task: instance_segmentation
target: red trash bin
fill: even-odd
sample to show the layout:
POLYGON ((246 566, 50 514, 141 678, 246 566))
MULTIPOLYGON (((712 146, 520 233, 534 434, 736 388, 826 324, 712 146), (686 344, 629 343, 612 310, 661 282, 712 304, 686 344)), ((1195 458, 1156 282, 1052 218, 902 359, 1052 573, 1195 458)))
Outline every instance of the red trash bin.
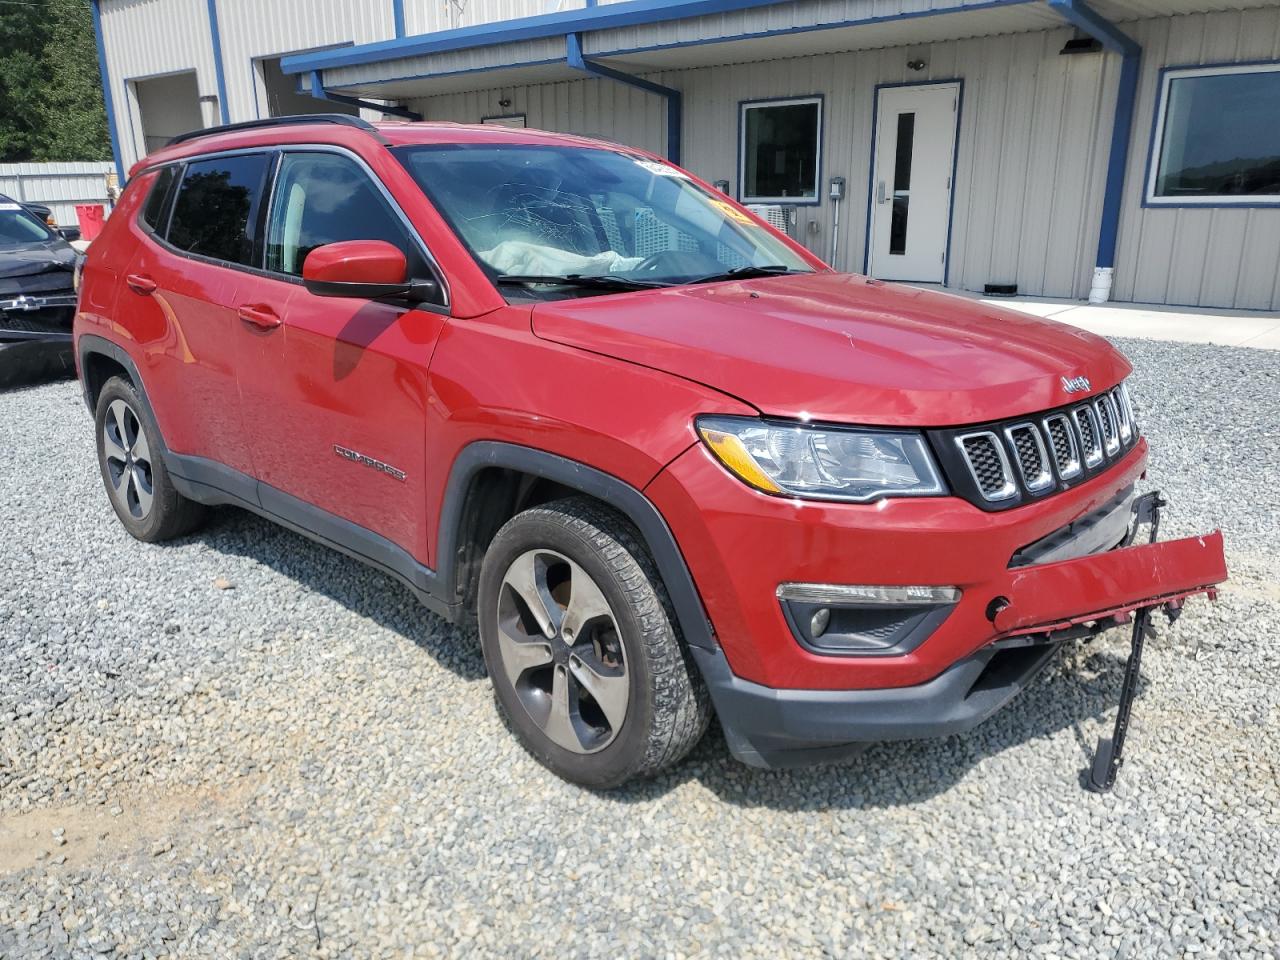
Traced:
POLYGON ((103 228, 105 216, 104 206, 98 204, 76 205, 75 210, 80 230, 81 240, 92 241, 100 234, 103 228))

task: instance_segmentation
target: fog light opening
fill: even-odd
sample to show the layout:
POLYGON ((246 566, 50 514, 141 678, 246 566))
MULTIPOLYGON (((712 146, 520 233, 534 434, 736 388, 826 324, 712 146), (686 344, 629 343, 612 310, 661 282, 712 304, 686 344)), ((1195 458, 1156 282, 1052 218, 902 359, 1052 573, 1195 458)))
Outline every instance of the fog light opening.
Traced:
POLYGON ((816 639, 822 636, 826 631, 831 619, 831 612, 829 608, 821 608, 814 613, 811 619, 810 626, 811 636, 816 639))

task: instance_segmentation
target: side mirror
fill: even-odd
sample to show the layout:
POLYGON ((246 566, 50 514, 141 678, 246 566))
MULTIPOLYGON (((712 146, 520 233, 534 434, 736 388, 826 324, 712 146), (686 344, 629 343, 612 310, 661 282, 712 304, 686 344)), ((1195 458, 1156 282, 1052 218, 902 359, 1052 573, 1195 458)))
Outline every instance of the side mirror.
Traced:
POLYGON ((440 294, 438 284, 432 280, 412 280, 407 278, 407 262, 403 251, 384 240, 354 240, 333 243, 318 247, 308 253, 303 264, 303 281, 308 291, 316 296, 370 299, 402 298, 415 302, 435 302, 440 294))

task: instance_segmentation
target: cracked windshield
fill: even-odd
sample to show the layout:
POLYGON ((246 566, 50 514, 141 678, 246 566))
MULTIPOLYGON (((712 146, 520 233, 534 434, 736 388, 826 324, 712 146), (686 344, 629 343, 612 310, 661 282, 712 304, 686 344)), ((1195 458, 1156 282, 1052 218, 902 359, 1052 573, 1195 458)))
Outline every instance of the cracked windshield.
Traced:
POLYGON ((612 150, 581 147, 487 144, 405 147, 395 152, 480 263, 509 296, 551 298, 717 280, 811 271, 808 262, 720 196, 705 190, 676 168, 660 162, 612 150))

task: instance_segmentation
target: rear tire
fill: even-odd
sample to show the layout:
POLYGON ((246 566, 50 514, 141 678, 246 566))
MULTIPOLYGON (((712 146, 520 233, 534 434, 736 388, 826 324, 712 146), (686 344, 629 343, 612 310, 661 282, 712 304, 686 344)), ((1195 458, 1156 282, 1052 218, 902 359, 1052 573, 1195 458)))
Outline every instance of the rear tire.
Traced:
POLYGON ((591 499, 571 498, 523 511, 500 529, 484 556, 479 584, 478 617, 484 655, 499 706, 523 746, 543 765, 570 782, 601 790, 662 771, 684 757, 704 734, 711 715, 708 693, 681 640, 671 604, 651 558, 633 527, 620 515, 591 499))
POLYGON ((100 471, 109 500, 122 524, 131 535, 144 542, 157 542, 188 534, 204 520, 205 508, 179 494, 166 470, 161 453, 164 448, 157 426, 132 385, 122 378, 112 377, 102 388, 96 406, 95 431, 100 471))

